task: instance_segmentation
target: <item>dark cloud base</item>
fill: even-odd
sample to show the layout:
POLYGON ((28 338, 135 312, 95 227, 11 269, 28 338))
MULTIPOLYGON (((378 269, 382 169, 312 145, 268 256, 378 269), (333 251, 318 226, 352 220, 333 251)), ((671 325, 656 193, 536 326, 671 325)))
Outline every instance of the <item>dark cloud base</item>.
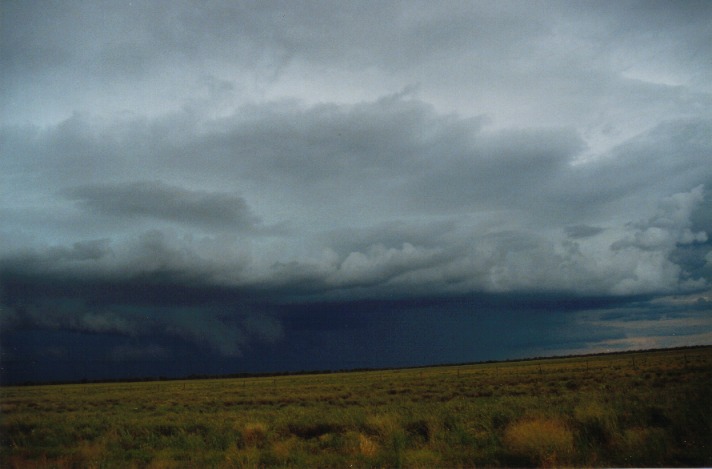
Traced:
MULTIPOLYGON (((591 344, 625 338, 621 330, 604 325, 582 328, 575 324, 592 311, 610 311, 607 321, 640 315, 640 306, 650 303, 650 297, 585 297, 550 294, 474 294, 445 297, 424 296, 398 300, 288 302, 245 290, 138 281, 109 283, 6 275, 3 279, 5 308, 16 312, 16 318, 7 318, 0 338, 3 350, 1 383, 124 378, 312 370, 393 367, 503 359, 584 350, 591 344), (190 334, 176 325, 194 330, 190 334), (234 348, 224 345, 232 339, 234 348)), ((652 317, 647 307, 645 319, 652 317)))

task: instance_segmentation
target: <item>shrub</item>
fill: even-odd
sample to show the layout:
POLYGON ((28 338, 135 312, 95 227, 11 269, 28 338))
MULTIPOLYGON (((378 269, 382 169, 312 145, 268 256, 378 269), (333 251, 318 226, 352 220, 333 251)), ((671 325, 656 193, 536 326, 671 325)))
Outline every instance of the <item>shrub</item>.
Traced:
POLYGON ((505 445, 516 459, 526 464, 549 467, 564 463, 570 460, 574 452, 573 435, 569 428, 560 420, 552 418, 535 418, 515 422, 506 429, 504 437, 505 445))

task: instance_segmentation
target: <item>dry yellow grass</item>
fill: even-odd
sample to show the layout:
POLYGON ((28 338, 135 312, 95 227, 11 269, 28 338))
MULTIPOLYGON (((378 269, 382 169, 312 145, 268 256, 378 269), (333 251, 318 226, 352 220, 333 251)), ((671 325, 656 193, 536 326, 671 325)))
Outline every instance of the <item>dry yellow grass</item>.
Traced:
POLYGON ((477 467, 548 466, 607 467, 712 467, 712 404, 712 347, 615 355, 386 371, 162 383, 114 383, 60 386, 0 387, 0 467, 24 469, 34 467, 140 467, 163 468, 196 467, 477 467))
POLYGON ((505 444, 513 454, 527 459, 529 463, 544 467, 554 467, 569 462, 574 452, 574 438, 573 433, 561 419, 551 418, 533 418, 516 422, 507 428, 504 437, 505 444))
POLYGON ((360 454, 368 457, 372 457, 377 453, 378 449, 378 444, 368 437, 368 436, 361 434, 358 435, 359 443, 359 450, 360 454))
POLYGON ((242 432, 242 437, 243 441, 246 446, 252 446, 261 447, 267 442, 267 425, 261 422, 250 422, 244 425, 242 432))

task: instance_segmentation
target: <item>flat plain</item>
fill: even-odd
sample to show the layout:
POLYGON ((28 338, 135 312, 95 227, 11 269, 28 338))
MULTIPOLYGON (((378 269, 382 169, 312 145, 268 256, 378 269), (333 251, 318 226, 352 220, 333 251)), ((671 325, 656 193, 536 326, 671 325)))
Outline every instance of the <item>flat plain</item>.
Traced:
POLYGON ((6 468, 51 467, 153 467, 501 467, 524 466, 631 467, 712 466, 712 346, 601 355, 392 370, 220 379, 0 387, 0 466, 6 468))

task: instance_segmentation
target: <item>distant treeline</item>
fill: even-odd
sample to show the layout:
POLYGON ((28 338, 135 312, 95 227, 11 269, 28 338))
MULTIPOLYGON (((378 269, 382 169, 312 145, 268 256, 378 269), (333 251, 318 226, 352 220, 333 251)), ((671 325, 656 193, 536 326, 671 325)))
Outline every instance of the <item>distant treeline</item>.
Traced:
MULTIPOLYGON (((193 374, 181 377, 151 376, 139 377, 90 379, 72 380, 60 380, 44 382, 26 381, 12 386, 60 385, 69 384, 89 384, 169 381, 203 380, 214 379, 230 379, 310 375, 341 373, 350 373, 376 371, 386 371, 416 369, 488 364, 506 363, 560 359, 623 355, 661 351, 690 350, 712 347, 712 345, 695 345, 678 347, 645 349, 578 354, 543 356, 480 361, 436 364, 401 367, 372 367, 341 369, 311 370, 264 372, 244 372, 224 374, 193 374)), ((9 385, 0 383, 0 387, 9 385)))

